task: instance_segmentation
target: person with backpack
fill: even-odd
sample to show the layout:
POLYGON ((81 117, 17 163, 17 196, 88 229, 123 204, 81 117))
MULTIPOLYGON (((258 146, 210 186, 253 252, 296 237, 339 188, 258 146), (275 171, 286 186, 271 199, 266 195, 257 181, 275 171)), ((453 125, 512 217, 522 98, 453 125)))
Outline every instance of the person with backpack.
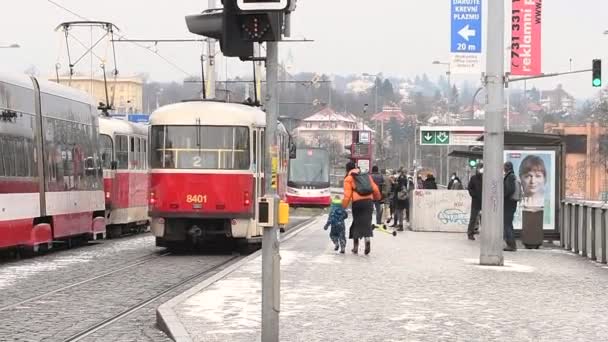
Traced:
POLYGON ((521 183, 514 174, 513 165, 510 161, 504 162, 504 206, 503 204, 504 212, 504 232, 503 236, 507 246, 503 249, 506 251, 513 252, 517 250, 516 243, 514 236, 514 231, 513 222, 518 202, 521 201, 522 193, 521 183))
MULTIPOLYGON (((383 175, 379 173, 379 169, 378 166, 373 166, 371 175, 372 179, 382 194, 385 186, 384 179, 383 175)), ((381 199, 373 202, 376 215, 376 226, 381 226, 382 224, 383 205, 384 199, 383 195, 381 199)))
POLYGON ((403 224, 403 220, 404 212, 407 208, 409 203, 409 181, 405 169, 401 168, 399 177, 397 178, 393 196, 395 204, 395 216, 394 223, 391 227, 395 228, 399 231, 404 231, 403 224))
POLYGON ((373 201, 377 201, 381 199, 381 194, 377 186, 370 175, 362 172, 358 169, 353 161, 346 163, 346 170, 347 174, 344 180, 344 196, 342 202, 342 206, 346 209, 352 201, 352 211, 353 221, 350 228, 349 234, 349 238, 353 240, 353 247, 352 252, 357 255, 358 252, 360 239, 365 239, 365 254, 368 255, 371 251, 371 238, 373 235, 372 223, 373 205, 373 201))

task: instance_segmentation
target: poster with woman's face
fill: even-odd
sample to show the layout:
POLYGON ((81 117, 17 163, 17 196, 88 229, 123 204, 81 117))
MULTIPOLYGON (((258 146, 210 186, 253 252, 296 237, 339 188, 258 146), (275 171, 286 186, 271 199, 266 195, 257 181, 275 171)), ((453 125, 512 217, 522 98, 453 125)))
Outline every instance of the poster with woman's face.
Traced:
POLYGON ((509 161, 513 163, 515 175, 521 182, 523 193, 523 198, 518 207, 513 223, 515 229, 522 229, 522 219, 524 211, 533 212, 543 212, 543 229, 548 230, 555 230, 555 201, 556 181, 555 177, 556 167, 556 156, 554 151, 505 151, 505 161, 509 161))

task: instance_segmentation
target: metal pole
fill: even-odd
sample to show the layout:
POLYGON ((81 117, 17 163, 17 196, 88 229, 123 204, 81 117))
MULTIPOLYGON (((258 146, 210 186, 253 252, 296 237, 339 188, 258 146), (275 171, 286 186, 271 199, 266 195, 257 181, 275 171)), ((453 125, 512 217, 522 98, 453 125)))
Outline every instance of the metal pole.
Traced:
MULTIPOLYGON (((448 120, 448 125, 450 125, 450 109, 452 102, 452 97, 451 72, 451 65, 449 62, 447 63, 448 69, 447 73, 448 79, 449 94, 448 97, 448 115, 447 122, 448 120)), ((446 170, 445 177, 444 181, 446 186, 448 181, 449 183, 450 166, 449 153, 450 146, 449 145, 445 147, 447 152, 446 155, 446 170)))
MULTIPOLYGON (((280 263, 278 229, 275 219, 275 225, 271 228, 264 228, 262 247, 262 342, 279 342, 280 283, 280 263)), ((278 201, 277 195, 271 184, 272 172, 272 160, 278 153, 275 133, 277 128, 278 110, 278 42, 267 42, 267 79, 266 112, 267 116, 265 138, 265 186, 266 194, 274 196, 277 203, 278 201)))
POLYGON ((375 110, 374 114, 377 114, 378 112, 378 94, 379 78, 376 74, 375 79, 375 110))
MULTIPOLYGON (((508 132, 510 129, 510 94, 510 88, 507 88, 506 103, 507 103, 506 108, 506 126, 508 132)), ((525 94, 525 91, 524 92, 525 94)))
POLYGON ((527 115, 528 105, 527 88, 527 80, 524 80, 524 104, 523 108, 522 117, 524 117, 527 115))
MULTIPOLYGON (((216 41, 212 38, 207 39, 208 45, 207 74, 208 72, 207 80, 208 84, 206 93, 209 99, 216 99, 216 87, 215 56, 215 51, 216 41)), ((216 8, 216 0, 208 0, 208 8, 212 9, 216 8)))
POLYGON ((504 266, 503 249, 503 207, 504 197, 503 181, 504 121, 503 115, 504 111, 504 23, 505 14, 504 0, 488 1, 488 45, 485 81, 488 95, 488 103, 486 107, 485 133, 484 140, 484 164, 482 216, 482 230, 480 246, 480 265, 504 266))

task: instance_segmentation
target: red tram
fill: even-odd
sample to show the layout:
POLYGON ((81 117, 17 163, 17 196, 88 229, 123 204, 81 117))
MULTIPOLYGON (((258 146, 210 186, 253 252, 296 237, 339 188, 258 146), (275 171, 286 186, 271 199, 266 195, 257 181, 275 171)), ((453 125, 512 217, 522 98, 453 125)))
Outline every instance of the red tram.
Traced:
POLYGON ((143 125, 123 120, 108 118, 100 118, 100 140, 102 165, 103 169, 107 227, 108 237, 116 237, 128 232, 141 231, 147 227, 149 219, 147 210, 148 184, 148 169, 147 162, 148 158, 147 147, 148 136, 147 128, 143 125))
POLYGON ((288 204, 292 207, 316 207, 321 208, 330 206, 331 200, 329 166, 330 162, 329 153, 327 149, 317 148, 303 148, 297 150, 296 158, 291 160, 289 166, 288 184, 286 197, 288 204))
MULTIPOLYGON (((156 237, 156 245, 172 248, 188 243, 194 244, 215 238, 226 237, 249 242, 259 242, 263 230, 256 223, 256 199, 263 194, 264 184, 265 128, 266 124, 265 113, 255 107, 207 101, 195 101, 164 106, 150 116, 150 183, 149 212, 152 232, 156 237)), ((285 197, 287 171, 289 152, 289 135, 280 123, 275 138, 278 146, 276 168, 276 186, 281 198, 285 197)))
POLYGON ((42 248, 51 248, 54 241, 63 240, 71 241, 73 237, 97 238, 105 236, 104 202, 98 146, 98 119, 94 100, 85 93, 63 86, 22 75, 0 74, 0 248, 19 247, 29 252, 35 252, 42 248))

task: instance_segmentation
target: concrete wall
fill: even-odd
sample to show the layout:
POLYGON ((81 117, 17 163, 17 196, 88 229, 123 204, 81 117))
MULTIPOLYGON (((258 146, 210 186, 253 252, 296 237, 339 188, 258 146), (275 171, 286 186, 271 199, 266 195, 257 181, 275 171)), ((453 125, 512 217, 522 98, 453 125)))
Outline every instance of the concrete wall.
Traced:
POLYGON ((412 193, 411 214, 411 228, 415 231, 444 232, 453 232, 466 233, 470 216, 471 200, 467 191, 439 190, 416 190, 412 193))

